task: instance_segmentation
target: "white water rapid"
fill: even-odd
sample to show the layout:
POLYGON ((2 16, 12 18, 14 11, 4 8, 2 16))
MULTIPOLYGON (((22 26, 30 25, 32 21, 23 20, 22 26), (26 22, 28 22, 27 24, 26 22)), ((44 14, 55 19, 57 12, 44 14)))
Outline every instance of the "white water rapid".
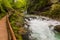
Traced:
POLYGON ((60 25, 60 22, 59 22, 55 20, 54 20, 44 17, 41 16, 41 17, 36 16, 36 18, 28 18, 30 19, 29 22, 26 18, 27 23, 28 21, 29 28, 32 32, 31 31, 31 36, 29 36, 31 40, 56 40, 55 35, 54 31, 53 33, 54 29, 53 31, 54 26, 59 25, 60 25))

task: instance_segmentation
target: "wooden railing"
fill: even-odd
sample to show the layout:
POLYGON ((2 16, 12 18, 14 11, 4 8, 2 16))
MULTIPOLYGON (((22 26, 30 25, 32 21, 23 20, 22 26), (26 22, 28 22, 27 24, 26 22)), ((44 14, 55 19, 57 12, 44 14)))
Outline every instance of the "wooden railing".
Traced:
MULTIPOLYGON (((11 10, 10 12, 9 10, 6 16, 6 20, 8 32, 9 34, 7 35, 11 35, 12 40, 17 40, 15 36, 12 28, 9 21, 9 17, 15 12, 17 13, 17 11, 15 10, 11 10)), ((22 17, 25 17, 21 15, 19 15, 22 17)))
MULTIPOLYGON (((11 35, 8 37, 11 37, 12 40, 17 40, 14 33, 9 21, 8 14, 6 17, 7 28, 8 30, 8 35, 11 35)), ((9 39, 9 40, 10 40, 11 39, 9 39)))

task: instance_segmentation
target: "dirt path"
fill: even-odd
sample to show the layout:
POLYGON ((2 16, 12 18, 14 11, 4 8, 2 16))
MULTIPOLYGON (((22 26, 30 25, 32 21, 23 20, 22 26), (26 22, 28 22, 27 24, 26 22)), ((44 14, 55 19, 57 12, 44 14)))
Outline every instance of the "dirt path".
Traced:
POLYGON ((0 20, 0 40, 8 40, 8 36, 6 24, 6 16, 4 17, 0 20))

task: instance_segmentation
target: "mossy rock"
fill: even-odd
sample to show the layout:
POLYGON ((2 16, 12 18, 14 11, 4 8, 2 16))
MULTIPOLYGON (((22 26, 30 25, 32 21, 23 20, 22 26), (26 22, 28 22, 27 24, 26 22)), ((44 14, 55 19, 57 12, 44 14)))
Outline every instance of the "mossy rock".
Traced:
POLYGON ((60 32, 60 25, 58 25, 54 27, 54 30, 58 32, 60 32))
POLYGON ((51 10, 56 10, 60 9, 60 4, 54 4, 51 6, 51 10))
POLYGON ((52 17, 60 18, 60 4, 53 4, 51 7, 50 13, 52 17))
POLYGON ((55 19, 55 18, 59 19, 60 17, 60 3, 56 3, 58 4, 53 4, 50 9, 44 12, 41 12, 41 15, 50 17, 51 18, 55 19))

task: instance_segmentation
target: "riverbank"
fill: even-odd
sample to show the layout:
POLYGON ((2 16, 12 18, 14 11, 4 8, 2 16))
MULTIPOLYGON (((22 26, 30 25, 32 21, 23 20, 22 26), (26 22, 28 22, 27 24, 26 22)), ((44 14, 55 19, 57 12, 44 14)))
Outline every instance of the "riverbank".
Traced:
POLYGON ((46 10, 46 11, 33 14, 34 15, 36 15, 48 17, 55 20, 60 21, 60 3, 55 3, 57 4, 52 4, 49 9, 50 10, 46 10))

